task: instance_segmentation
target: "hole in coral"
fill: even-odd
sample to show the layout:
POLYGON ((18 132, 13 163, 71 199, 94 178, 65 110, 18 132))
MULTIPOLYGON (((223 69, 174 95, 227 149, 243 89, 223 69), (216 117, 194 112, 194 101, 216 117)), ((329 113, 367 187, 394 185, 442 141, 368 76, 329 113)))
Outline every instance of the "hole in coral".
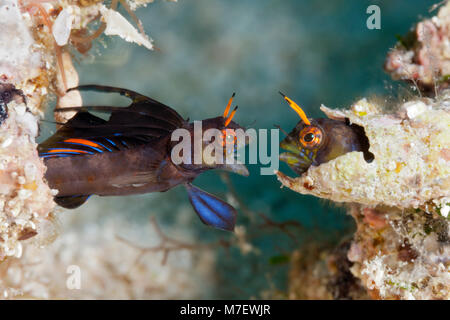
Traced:
POLYGON ((369 140, 365 133, 365 131, 363 127, 355 124, 354 123, 350 125, 350 122, 348 118, 345 119, 346 124, 351 126, 353 130, 357 133, 357 136, 359 140, 359 143, 362 149, 363 155, 364 158, 367 163, 371 163, 375 158, 374 154, 369 151, 370 145, 369 140))

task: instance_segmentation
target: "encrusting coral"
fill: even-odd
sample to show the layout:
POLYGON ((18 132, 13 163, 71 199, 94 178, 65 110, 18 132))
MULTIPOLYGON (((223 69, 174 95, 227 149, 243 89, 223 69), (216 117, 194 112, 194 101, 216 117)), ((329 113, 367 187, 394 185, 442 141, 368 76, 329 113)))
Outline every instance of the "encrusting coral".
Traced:
POLYGON ((44 166, 36 154, 37 145, 34 140, 38 132, 36 117, 28 112, 24 103, 18 104, 14 101, 8 104, 8 115, 0 127, 0 257, 0 262, 8 256, 20 257, 22 252, 21 240, 24 240, 36 234, 39 223, 45 219, 54 206, 51 191, 43 180, 44 166))
POLYGON ((369 299, 370 297, 364 288, 360 280, 352 275, 350 268, 352 264, 347 257, 347 252, 350 245, 350 241, 344 241, 334 249, 329 246, 320 247, 315 244, 309 244, 302 248, 293 252, 291 259, 292 261, 289 276, 288 299, 295 299, 322 300, 327 299, 369 299))
POLYGON ((450 26, 450 5, 448 2, 439 10, 438 14, 430 19, 426 19, 420 22, 404 37, 399 37, 399 41, 395 48, 392 49, 387 56, 385 64, 385 70, 395 79, 403 80, 413 82, 423 90, 434 93, 436 87, 446 88, 450 82, 450 44, 449 40, 450 26))
POLYGON ((45 64, 46 51, 42 44, 35 42, 29 30, 32 22, 22 15, 16 1, 6 0, 0 6, 0 24, 3 31, 0 35, 0 76, 1 105, 3 117, 0 127, 0 262, 9 256, 21 257, 22 251, 22 241, 36 234, 39 223, 47 218, 54 207, 52 192, 43 180, 45 168, 42 162, 37 155, 35 138, 38 134, 38 115, 41 111, 41 104, 44 96, 48 91, 48 80, 51 76, 50 67, 45 64))
POLYGON ((414 209, 404 210, 391 207, 372 207, 353 205, 350 212, 357 222, 357 231, 348 253, 348 258, 353 264, 351 270, 354 275, 359 278, 374 298, 417 299, 450 299, 450 242, 448 224, 448 220, 436 214, 414 209))

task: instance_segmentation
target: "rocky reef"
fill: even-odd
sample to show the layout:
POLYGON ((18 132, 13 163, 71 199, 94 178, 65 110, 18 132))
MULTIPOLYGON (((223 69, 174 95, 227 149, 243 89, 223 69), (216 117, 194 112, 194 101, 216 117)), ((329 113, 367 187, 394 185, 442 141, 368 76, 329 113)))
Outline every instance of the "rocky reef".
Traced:
POLYGON ((2 120, 0 124, 0 160, 1 164, 0 181, 0 261, 11 256, 20 257, 23 250, 22 241, 36 235, 38 229, 41 222, 48 218, 54 207, 52 192, 43 180, 45 168, 37 153, 35 139, 38 134, 38 119, 42 109, 41 105, 48 90, 49 79, 53 74, 51 66, 45 63, 48 53, 43 44, 35 40, 30 28, 33 24, 29 16, 23 15, 17 1, 7 0, 0 4, 0 24, 3 31, 0 36, 0 83, 2 120))
POLYGON ((352 274, 350 269, 352 264, 347 257, 347 252, 350 246, 350 241, 345 240, 336 247, 328 246, 308 245, 293 252, 289 278, 288 299, 306 299, 311 300, 322 299, 350 299, 355 300, 366 299, 370 299, 370 296, 361 283, 359 279, 352 274))
MULTIPOLYGON (((278 180, 285 186, 297 192, 347 204, 349 213, 355 220, 357 229, 346 251, 345 263, 341 265, 341 273, 348 269, 352 276, 345 281, 326 286, 322 285, 322 298, 339 297, 331 293, 343 286, 351 287, 355 294, 349 294, 340 298, 357 298, 366 295, 378 299, 450 299, 450 240, 449 235, 450 183, 450 92, 438 84, 435 88, 438 94, 431 98, 416 97, 406 102, 402 101, 389 108, 374 99, 360 99, 347 110, 332 110, 322 105, 321 110, 330 118, 349 122, 362 127, 371 147, 363 152, 351 152, 316 167, 311 167, 301 177, 291 178, 277 171, 278 180), (368 162, 364 157, 365 152, 370 152, 375 160, 368 162)), ((450 3, 441 9, 436 17, 418 24, 418 31, 427 26, 441 35, 429 38, 417 37, 422 41, 440 40, 417 45, 409 51, 401 44, 388 55, 386 67, 397 78, 421 83, 418 88, 435 83, 432 76, 439 65, 440 75, 445 74, 448 52, 445 46, 450 36, 447 25, 450 3), (421 65, 408 65, 403 57, 418 54, 421 65), (430 49, 436 57, 425 54, 430 49), (394 60, 400 64, 392 69, 394 60)), ((336 259, 335 253, 325 252, 321 259, 311 259, 309 269, 320 270, 331 279, 334 270, 329 264, 336 259), (323 268, 323 260, 328 262, 328 268, 323 268)), ((300 288, 291 289, 292 296, 304 291, 300 288)), ((303 265, 309 259, 303 258, 303 265)), ((302 295, 308 299, 312 295, 302 295)), ((293 263, 293 270, 298 267, 293 263)), ((292 270, 291 275, 298 275, 292 270)))
MULTIPOLYGON (((448 36, 450 31, 450 5, 446 1, 445 4, 433 18, 420 21, 406 36, 397 36, 399 41, 395 47, 388 53, 385 64, 385 69, 394 79, 408 81, 420 86, 420 89, 426 93, 434 94, 437 88, 448 88, 450 71, 450 45, 448 40, 448 36)), ((434 6, 430 9, 435 10, 440 4, 434 6)))
POLYGON ((330 118, 343 121, 347 119, 352 123, 362 127, 370 143, 369 151, 374 157, 374 161, 365 161, 363 152, 351 152, 317 167, 312 167, 299 178, 291 179, 278 172, 278 177, 283 184, 300 193, 309 194, 339 202, 355 202, 370 206, 385 205, 403 209, 425 207, 434 210, 443 207, 443 212, 447 212, 446 205, 450 182, 448 161, 450 149, 448 148, 450 115, 449 110, 450 92, 444 92, 438 100, 420 100, 408 102, 400 106, 400 110, 395 114, 385 114, 381 112, 382 106, 365 99, 358 101, 348 110, 331 110, 322 105, 321 110, 330 118))
POLYGON ((333 119, 346 119, 363 127, 370 143, 369 151, 375 156, 371 163, 365 162, 363 152, 352 152, 316 167, 312 167, 299 178, 290 178, 278 171, 278 177, 282 184, 299 193, 310 194, 337 202, 350 203, 349 211, 356 221, 357 231, 348 252, 348 260, 353 264, 350 270, 364 285, 374 297, 384 298, 449 299, 449 267, 450 247, 448 223, 450 179, 449 151, 450 131, 450 92, 446 91, 435 100, 428 99, 412 101, 402 104, 396 113, 384 114, 378 104, 365 99, 356 102, 350 110, 331 110, 322 106, 322 110, 333 119))
POLYGON ((13 101, 7 104, 7 116, 0 127, 0 208, 1 212, 0 219, 0 261, 9 256, 21 257, 22 253, 22 246, 21 241, 36 235, 38 227, 42 220, 46 219, 54 207, 51 191, 43 180, 44 166, 37 155, 36 149, 37 145, 34 140, 38 133, 37 120, 27 109, 26 104, 13 101))

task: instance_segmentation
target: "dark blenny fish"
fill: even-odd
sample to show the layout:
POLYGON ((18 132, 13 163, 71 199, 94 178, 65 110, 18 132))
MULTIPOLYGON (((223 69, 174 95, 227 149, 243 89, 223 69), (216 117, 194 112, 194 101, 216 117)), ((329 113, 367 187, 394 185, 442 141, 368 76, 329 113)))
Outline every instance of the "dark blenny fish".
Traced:
POLYGON ((316 166, 334 159, 346 153, 354 151, 359 151, 363 152, 365 160, 369 162, 373 160, 373 155, 368 151, 369 147, 369 142, 362 127, 346 122, 325 118, 313 119, 309 120, 301 108, 292 100, 280 92, 280 93, 288 103, 297 113, 301 119, 295 127, 280 144, 281 147, 289 152, 280 153, 280 159, 288 164, 293 171, 300 175, 307 171, 310 166, 316 166))
MULTIPOLYGON (((66 123, 52 136, 38 147, 39 155, 44 159, 47 169, 45 176, 50 187, 59 191, 54 201, 65 208, 75 208, 81 205, 93 194, 101 196, 127 195, 166 191, 180 184, 185 185, 192 205, 202 221, 206 224, 217 228, 233 231, 237 212, 232 206, 212 195, 192 185, 191 182, 201 173, 211 169, 222 169, 248 176, 248 169, 243 164, 218 164, 204 161, 200 164, 175 164, 171 158, 171 150, 179 141, 171 141, 171 135, 174 130, 181 128, 189 130, 193 147, 196 139, 201 139, 202 148, 213 142, 203 141, 202 137, 194 137, 194 125, 185 120, 173 109, 150 98, 129 90, 118 88, 93 85, 88 85, 70 89, 89 90, 119 93, 130 98, 133 102, 127 107, 91 106, 56 109, 56 111, 77 111, 77 114, 66 123), (105 120, 88 112, 91 111, 110 112, 109 120, 105 120)), ((202 120, 202 131, 215 127, 222 132, 223 145, 231 143, 236 147, 236 140, 233 131, 241 127, 232 120, 237 107, 229 113, 234 93, 228 103, 223 116, 202 120)), ((192 147, 192 160, 195 152, 192 147)))

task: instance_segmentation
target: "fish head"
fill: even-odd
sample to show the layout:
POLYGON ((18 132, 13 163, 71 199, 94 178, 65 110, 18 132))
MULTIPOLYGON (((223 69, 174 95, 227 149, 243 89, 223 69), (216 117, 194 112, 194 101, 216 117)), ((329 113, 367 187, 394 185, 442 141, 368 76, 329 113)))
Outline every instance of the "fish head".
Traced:
POLYGON ((283 95, 285 99, 289 104, 299 115, 301 119, 293 129, 280 144, 280 147, 287 151, 280 154, 280 160, 288 164, 291 169, 300 176, 311 166, 318 166, 323 163, 330 161, 346 153, 354 151, 364 151, 368 149, 368 141, 361 127, 343 121, 323 118, 311 119, 306 118, 304 112, 290 99, 283 95))
POLYGON ((219 117, 202 120, 203 139, 202 137, 202 167, 210 169, 219 169, 239 174, 247 177, 249 174, 248 170, 244 164, 238 161, 236 157, 238 150, 248 144, 248 138, 245 134, 245 129, 235 122, 233 121, 227 121, 226 118, 219 117))
POLYGON ((189 125, 192 139, 192 159, 200 158, 199 156, 195 157, 196 152, 201 152, 201 164, 190 165, 188 169, 198 172, 214 169, 218 169, 233 172, 247 177, 249 173, 245 165, 236 159, 237 150, 245 146, 249 142, 249 138, 245 134, 245 129, 232 120, 237 110, 237 105, 230 113, 230 109, 234 94, 232 95, 222 116, 206 119, 201 121, 201 136, 195 130, 195 123, 189 125), (199 139, 201 142, 201 148, 195 147, 200 145, 199 139))

